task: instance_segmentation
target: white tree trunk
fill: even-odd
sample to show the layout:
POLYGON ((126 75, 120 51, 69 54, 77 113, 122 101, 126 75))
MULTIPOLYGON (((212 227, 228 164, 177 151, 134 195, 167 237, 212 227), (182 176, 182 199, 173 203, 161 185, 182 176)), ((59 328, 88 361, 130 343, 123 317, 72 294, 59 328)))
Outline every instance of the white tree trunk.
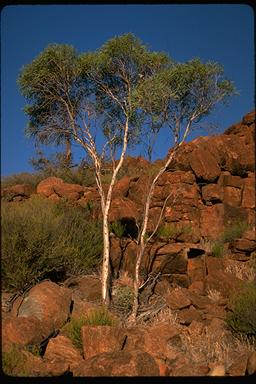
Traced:
MULTIPOLYGON (((102 277, 102 297, 104 305, 109 305, 110 301, 110 247, 109 234, 108 219, 110 206, 111 204, 113 188, 115 184, 119 170, 121 169, 124 159, 125 154, 127 149, 128 137, 129 122, 127 116, 126 123, 124 129, 123 147, 119 162, 114 170, 108 191, 105 203, 103 204, 104 199, 101 197, 102 204, 103 224, 103 254, 102 277)), ((103 190, 101 193, 103 194, 103 190)))

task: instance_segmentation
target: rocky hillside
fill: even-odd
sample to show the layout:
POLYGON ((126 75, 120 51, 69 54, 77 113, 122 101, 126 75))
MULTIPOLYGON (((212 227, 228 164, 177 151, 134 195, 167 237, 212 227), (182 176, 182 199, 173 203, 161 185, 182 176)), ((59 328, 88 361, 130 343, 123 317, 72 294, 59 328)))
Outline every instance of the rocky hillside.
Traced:
MULTIPOLYGON (((255 229, 255 113, 251 112, 243 117, 242 121, 230 127, 221 135, 198 138, 182 146, 168 169, 158 181, 151 206, 148 234, 153 232, 159 216, 163 210, 162 220, 157 232, 148 245, 142 264, 141 277, 144 287, 140 292, 140 309, 137 327, 129 325, 129 313, 136 253, 136 238, 142 215, 145 196, 152 175, 160 165, 161 161, 150 164, 143 158, 125 160, 130 174, 120 179, 116 185, 110 213, 111 232, 111 261, 113 273, 113 302, 109 312, 103 314, 100 305, 100 278, 96 276, 75 276, 59 284, 45 280, 24 293, 16 295, 6 292, 2 296, 3 325, 2 338, 6 370, 15 375, 26 374, 32 376, 56 375, 93 376, 194 376, 216 375, 238 376, 256 373, 256 355, 253 345, 238 338, 227 324, 226 320, 235 308, 231 298, 242 294, 246 283, 250 282, 255 297, 255 252, 256 248, 255 229), (14 365, 11 356, 16 354, 22 363, 14 365)), ((28 185, 22 184, 3 189, 1 196, 11 204, 18 203, 36 194, 54 201, 66 199, 91 208, 92 220, 100 216, 98 188, 65 183, 62 179, 51 177, 40 182, 35 189, 28 185)))

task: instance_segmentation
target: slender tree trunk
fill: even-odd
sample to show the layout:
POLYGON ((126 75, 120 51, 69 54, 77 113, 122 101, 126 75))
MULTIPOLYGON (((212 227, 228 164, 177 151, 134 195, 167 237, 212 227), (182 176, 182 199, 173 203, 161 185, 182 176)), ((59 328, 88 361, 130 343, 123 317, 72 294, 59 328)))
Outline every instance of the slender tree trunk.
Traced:
POLYGON ((102 277, 102 295, 103 303, 108 306, 110 303, 110 250, 109 232, 108 219, 108 212, 104 211, 103 222, 103 256, 102 277))
MULTIPOLYGON (((128 137, 129 121, 127 116, 124 131, 123 146, 121 155, 118 163, 114 170, 108 191, 107 196, 105 202, 101 195, 102 206, 103 222, 103 254, 102 277, 102 295, 103 303, 108 306, 110 302, 110 247, 109 234, 108 219, 110 206, 111 204, 113 188, 115 184, 117 177, 118 173, 122 166, 127 148, 128 141, 128 137)), ((103 194, 103 191, 100 193, 103 194)))

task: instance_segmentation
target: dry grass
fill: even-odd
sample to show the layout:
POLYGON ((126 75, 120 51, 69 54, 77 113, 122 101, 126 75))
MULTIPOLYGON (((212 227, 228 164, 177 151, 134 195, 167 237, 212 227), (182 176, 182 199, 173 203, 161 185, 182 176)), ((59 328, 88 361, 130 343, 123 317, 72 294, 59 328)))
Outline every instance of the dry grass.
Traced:
POLYGON ((114 284, 117 286, 124 286, 133 287, 134 283, 132 278, 129 275, 127 271, 121 271, 119 275, 119 277, 115 282, 114 284))
POLYGON ((223 298, 221 294, 218 290, 212 289, 211 289, 207 291, 207 294, 210 300, 214 302, 218 302, 219 300, 223 298))
POLYGON ((255 265, 251 262, 245 262, 233 261, 233 263, 227 266, 225 270, 225 271, 230 273, 234 275, 238 278, 244 281, 252 282, 255 281, 256 277, 256 270, 255 265))
POLYGON ((224 365, 226 372, 233 363, 234 353, 239 354, 249 353, 254 350, 255 347, 247 338, 239 339, 227 333, 223 329, 223 332, 215 333, 206 326, 201 334, 196 333, 182 332, 181 337, 186 350, 186 353, 194 363, 218 365, 224 365))

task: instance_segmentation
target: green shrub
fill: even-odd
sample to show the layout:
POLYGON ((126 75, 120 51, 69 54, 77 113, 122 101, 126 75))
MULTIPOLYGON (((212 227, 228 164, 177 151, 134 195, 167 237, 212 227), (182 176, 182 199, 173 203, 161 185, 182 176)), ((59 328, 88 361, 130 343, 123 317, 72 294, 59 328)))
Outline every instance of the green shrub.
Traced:
POLYGON ((3 177, 1 181, 1 187, 4 188, 12 186, 19 184, 29 184, 35 187, 41 181, 45 178, 43 174, 41 173, 29 173, 23 172, 25 173, 21 173, 3 177))
POLYGON ((24 355, 19 347, 13 345, 10 349, 11 350, 2 353, 2 368, 5 375, 12 376, 28 376, 28 371, 26 367, 25 368, 26 359, 25 355, 24 355))
POLYGON ((117 308, 123 312, 128 312, 132 309, 134 297, 134 292, 132 288, 133 287, 125 286, 121 286, 116 289, 115 297, 116 295, 116 302, 115 304, 117 308))
POLYGON ((243 334, 249 336, 256 336, 256 285, 253 281, 249 283, 247 283, 240 294, 232 297, 231 300, 231 305, 232 311, 227 316, 226 320, 228 325, 234 332, 243 334))
POLYGON ((223 257, 224 253, 224 245, 221 241, 217 241, 213 243, 211 251, 212 255, 213 256, 218 258, 223 257))
POLYGON ((192 229, 190 225, 181 225, 170 223, 165 223, 159 227, 156 233, 157 237, 160 237, 166 239, 166 240, 171 239, 177 239, 177 237, 184 233, 184 234, 188 234, 192 232, 192 229))
POLYGON ((78 318, 72 318, 65 328, 69 338, 73 341, 72 342, 77 348, 82 349, 81 329, 84 325, 101 326, 107 325, 111 326, 115 326, 117 323, 117 321, 106 308, 102 307, 101 308, 97 308, 91 311, 86 315, 82 317, 78 318))
POLYGON ((118 238, 122 238, 124 235, 126 229, 126 225, 122 224, 123 223, 119 220, 118 220, 111 223, 110 222, 109 228, 110 232, 113 232, 118 238))
POLYGON ((8 203, 2 203, 2 283, 5 288, 24 289, 27 285, 47 277, 85 272, 97 266, 101 258, 102 248, 102 232, 100 223, 92 221, 86 209, 62 202, 57 204, 38 196, 34 196, 29 199, 18 204, 8 203))
POLYGON ((235 240, 236 239, 241 238, 243 234, 248 228, 249 227, 247 223, 245 222, 238 222, 225 229, 223 235, 222 233, 221 240, 224 242, 231 242, 235 240))

